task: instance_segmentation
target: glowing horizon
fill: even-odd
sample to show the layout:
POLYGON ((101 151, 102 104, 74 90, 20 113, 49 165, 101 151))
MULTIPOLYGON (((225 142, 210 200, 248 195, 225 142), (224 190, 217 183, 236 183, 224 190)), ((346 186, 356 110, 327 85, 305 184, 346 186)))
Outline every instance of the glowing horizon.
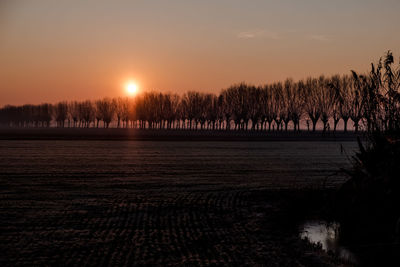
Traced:
POLYGON ((5 0, 0 3, 0 105, 50 102, 54 103, 63 100, 79 100, 126 96, 126 90, 121 88, 121 84, 126 82, 128 77, 134 77, 140 87, 140 91, 154 90, 181 94, 189 90, 218 93, 222 89, 239 82, 257 85, 283 80, 290 77, 296 80, 318 75, 349 74, 352 69, 362 72, 369 70, 370 63, 374 62, 388 50, 392 50, 397 58, 400 54, 400 37, 397 33, 400 29, 396 12, 400 7, 400 2, 395 0, 377 1, 373 0, 333 1, 307 0, 261 1, 244 2, 239 0, 201 1, 196 2, 179 0, 163 1, 106 1, 28 0, 15 1, 5 0))

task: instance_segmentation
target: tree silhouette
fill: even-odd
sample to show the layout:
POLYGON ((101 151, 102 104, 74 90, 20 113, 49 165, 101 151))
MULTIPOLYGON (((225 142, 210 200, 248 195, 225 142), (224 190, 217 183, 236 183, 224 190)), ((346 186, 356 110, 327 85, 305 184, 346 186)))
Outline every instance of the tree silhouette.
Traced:
POLYGON ((313 126, 312 125, 312 130, 315 131, 316 129, 316 125, 320 117, 322 112, 321 107, 321 103, 319 93, 321 78, 319 79, 312 78, 308 78, 305 83, 305 87, 303 92, 304 104, 305 111, 312 122, 313 126))
POLYGON ((290 116, 291 120, 293 121, 294 127, 294 131, 300 131, 300 121, 303 114, 303 108, 304 104, 303 99, 303 92, 305 89, 305 85, 303 81, 299 81, 298 83, 294 84, 289 92, 288 99, 289 104, 288 109, 290 116))
POLYGON ((312 131, 316 131, 318 120, 322 121, 324 133, 328 127, 329 122, 333 121, 333 131, 336 132, 338 123, 342 118, 344 133, 348 130, 348 120, 353 120, 355 132, 359 130, 361 123, 365 121, 368 130, 376 128, 388 130, 398 127, 400 113, 399 100, 400 68, 393 67, 394 61, 392 53, 388 52, 383 60, 379 61, 377 65, 372 64, 370 73, 360 75, 353 71, 351 75, 311 78, 295 82, 291 79, 256 87, 242 82, 222 90, 218 95, 189 91, 181 96, 176 94, 151 91, 142 93, 133 98, 105 98, 94 101, 59 102, 54 105, 45 103, 39 105, 5 106, 0 109, 0 124, 9 127, 49 127, 53 125, 57 127, 99 127, 101 121, 104 128, 109 128, 112 123, 117 127, 151 129, 227 130, 231 130, 232 122, 235 130, 258 130, 265 131, 289 129, 289 125, 293 122, 293 131, 299 131, 301 121, 306 119, 312 121, 312 131))
POLYGON ((104 124, 104 128, 108 128, 114 117, 115 113, 116 106, 116 102, 112 100, 109 98, 104 98, 104 99, 96 101, 96 110, 95 117, 97 121, 97 126, 98 128, 99 121, 102 120, 104 124))
POLYGON ((56 104, 54 108, 55 118, 57 125, 57 127, 62 127, 62 129, 65 125, 65 120, 67 119, 68 113, 68 106, 67 102, 60 102, 56 104))

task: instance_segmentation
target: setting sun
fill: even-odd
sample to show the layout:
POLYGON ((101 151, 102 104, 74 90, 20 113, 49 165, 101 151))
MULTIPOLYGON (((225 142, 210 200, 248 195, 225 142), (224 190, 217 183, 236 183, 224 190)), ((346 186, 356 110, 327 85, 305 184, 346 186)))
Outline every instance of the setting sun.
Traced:
POLYGON ((221 0, 215 1, 154 0, 150 1, 106 0, 0 0, 0 231, 0 266, 69 264, 75 266, 91 263, 95 265, 209 265, 326 266, 400 266, 400 79, 400 0, 308 0, 260 1, 221 0))
POLYGON ((136 83, 132 82, 128 82, 125 86, 125 89, 128 94, 134 96, 132 95, 136 95, 138 91, 138 85, 136 83))

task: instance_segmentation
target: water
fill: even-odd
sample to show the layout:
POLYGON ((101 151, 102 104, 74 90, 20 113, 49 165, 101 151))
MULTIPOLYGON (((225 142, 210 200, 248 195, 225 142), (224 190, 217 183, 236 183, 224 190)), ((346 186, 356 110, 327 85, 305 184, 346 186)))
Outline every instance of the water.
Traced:
MULTIPOLYGON (((35 179, 48 180, 52 182, 64 180, 80 180, 90 182, 92 178, 105 178, 133 180, 137 183, 145 183, 150 187, 160 185, 198 187, 210 186, 255 187, 288 187, 333 186, 342 182, 345 178, 343 174, 331 176, 342 167, 349 166, 349 162, 345 155, 341 154, 340 143, 336 142, 177 142, 103 141, 0 141, 0 179, 5 182, 17 182, 21 177, 30 178, 33 183, 35 179)), ((344 141, 343 146, 349 155, 356 149, 356 143, 344 141)))
POLYGON ((359 261, 356 256, 352 253, 350 249, 340 244, 339 234, 340 224, 336 222, 329 223, 325 221, 321 220, 317 220, 313 221, 309 221, 301 225, 299 230, 301 239, 308 239, 312 243, 321 245, 322 249, 328 252, 332 252, 336 254, 339 258, 349 263, 358 263, 359 261))

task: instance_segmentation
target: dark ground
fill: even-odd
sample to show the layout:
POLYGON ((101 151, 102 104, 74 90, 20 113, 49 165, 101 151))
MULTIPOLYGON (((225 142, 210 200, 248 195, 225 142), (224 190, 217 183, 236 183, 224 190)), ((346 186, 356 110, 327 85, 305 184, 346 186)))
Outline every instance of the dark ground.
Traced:
POLYGON ((76 188, 63 186, 62 190, 57 190, 57 186, 37 187, 21 193, 23 197, 2 194, 1 207, 1 266, 58 266, 69 265, 88 266, 177 265, 191 265, 280 266, 329 266, 335 261, 316 248, 297 237, 296 224, 298 220, 299 205, 304 195, 298 196, 299 192, 240 191, 242 190, 178 192, 143 191, 119 182, 108 183, 100 179, 94 189, 88 192, 80 192, 76 188), (125 188, 116 194, 115 188, 125 188))
POLYGON ((102 128, 0 128, 0 140, 132 140, 143 141, 147 140, 156 141, 355 141, 357 135, 353 132, 349 132, 345 133, 341 131, 335 133, 331 132, 323 133, 321 131, 311 132, 305 131, 297 132, 289 131, 274 131, 270 132, 262 131, 202 131, 180 130, 161 130, 113 128, 106 129, 102 128))
MULTIPOLYGON (((95 171, 79 171, 80 167, 91 167, 81 156, 88 152, 80 144, 77 149, 83 154, 67 155, 56 147, 65 147, 64 143, 43 142, 43 150, 39 152, 25 145, 20 139, 71 139, 96 140, 100 139, 119 140, 179 140, 183 138, 199 141, 213 140, 218 141, 262 140, 275 141, 284 138, 291 141, 300 140, 320 140, 322 133, 272 133, 268 134, 233 132, 205 132, 129 130, 120 129, 1 129, 0 139, 17 139, 17 141, 1 141, 8 150, 0 154, 3 158, 0 163, 0 266, 61 266, 66 265, 83 266, 182 265, 287 266, 329 266, 339 264, 335 257, 329 256, 318 248, 298 238, 297 225, 310 214, 323 211, 326 204, 325 200, 334 189, 289 189, 293 184, 284 189, 273 189, 269 186, 263 186, 262 177, 247 175, 255 172, 249 169, 233 176, 227 175, 216 182, 213 177, 222 175, 212 171, 214 159, 206 160, 206 154, 200 163, 209 169, 196 178, 196 174, 190 180, 182 180, 174 171, 154 170, 154 166, 140 162, 130 166, 152 167, 144 175, 145 179, 138 179, 135 168, 126 173, 126 164, 118 159, 118 154, 104 154, 103 159, 95 171), (163 180, 162 177, 172 177, 175 182, 171 185, 171 180, 163 180), (26 155, 19 155, 17 149, 27 151, 26 155)), ((354 134, 339 134, 323 140, 354 140, 354 134)), ((155 160, 157 154, 147 154, 147 161, 155 160)), ((129 154, 120 160, 132 160, 133 155, 129 154)), ((171 161, 178 166, 181 157, 171 161)), ((306 168, 312 174, 320 171, 306 168)), ((89 146, 95 146, 97 141, 90 141, 89 146)), ((92 151, 91 157, 101 157, 92 151)), ((137 160, 145 156, 142 151, 137 160)), ((258 154, 248 154, 256 159, 258 154)), ((246 167, 256 164, 250 162, 246 167)))

